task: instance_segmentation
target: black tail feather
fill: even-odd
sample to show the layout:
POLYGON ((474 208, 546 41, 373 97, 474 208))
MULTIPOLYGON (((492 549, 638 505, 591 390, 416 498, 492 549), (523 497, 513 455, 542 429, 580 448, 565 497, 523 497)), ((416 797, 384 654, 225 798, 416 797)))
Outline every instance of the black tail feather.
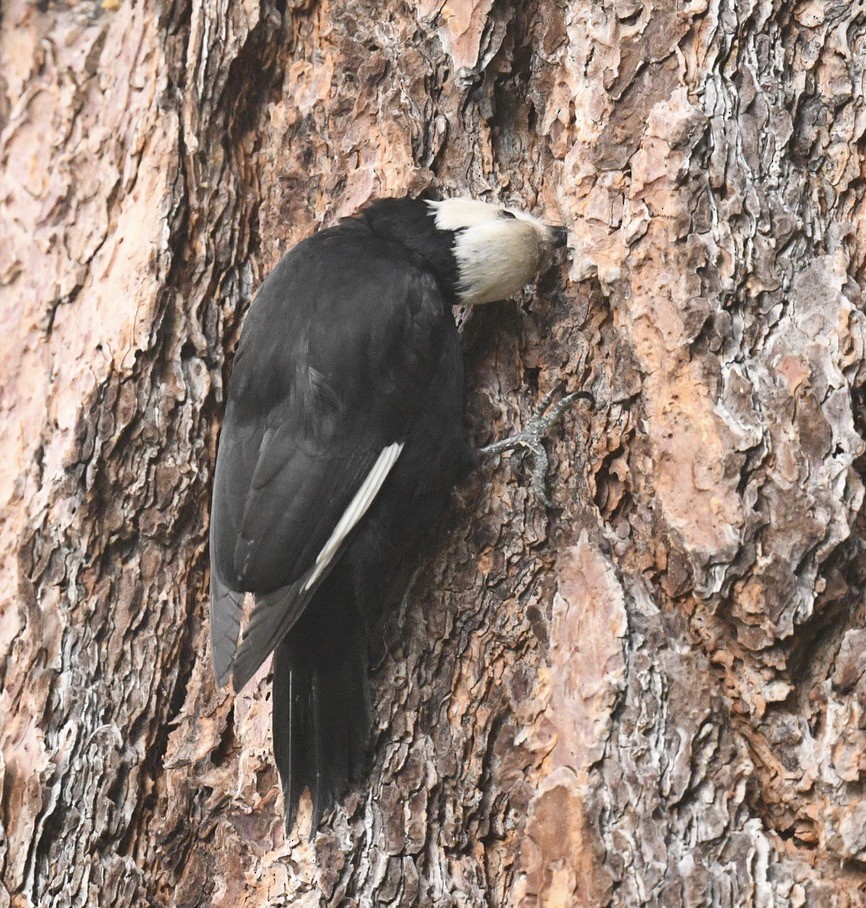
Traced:
POLYGON ((364 761, 369 732, 370 714, 367 672, 367 643, 364 621, 355 606, 352 590, 339 571, 335 571, 320 588, 304 614, 275 651, 273 691, 273 725, 274 751, 284 793, 287 831, 291 829, 302 790, 309 787, 313 803, 312 836, 325 812, 357 777, 364 761))
POLYGON ((274 662, 272 705, 273 743, 275 761, 280 775, 284 798, 286 831, 291 830, 302 789, 300 779, 300 748, 304 732, 304 693, 310 689, 309 668, 303 661, 292 657, 291 639, 286 638, 275 651, 274 662))

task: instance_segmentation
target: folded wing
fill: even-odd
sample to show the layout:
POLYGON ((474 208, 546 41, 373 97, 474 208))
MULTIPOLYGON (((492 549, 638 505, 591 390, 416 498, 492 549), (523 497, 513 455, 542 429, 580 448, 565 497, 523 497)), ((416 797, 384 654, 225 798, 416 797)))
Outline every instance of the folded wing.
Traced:
POLYGON ((331 235, 318 235, 289 254, 267 280, 248 316, 235 365, 216 466, 211 521, 211 635, 215 672, 221 684, 230 677, 239 690, 295 623, 366 514, 398 462, 411 427, 419 390, 432 375, 450 320, 433 278, 381 253, 372 243, 355 269, 345 269, 345 253, 331 235), (242 643, 238 647, 245 591, 255 593, 255 605, 242 643), (341 267, 323 267, 321 258, 340 257, 341 267))

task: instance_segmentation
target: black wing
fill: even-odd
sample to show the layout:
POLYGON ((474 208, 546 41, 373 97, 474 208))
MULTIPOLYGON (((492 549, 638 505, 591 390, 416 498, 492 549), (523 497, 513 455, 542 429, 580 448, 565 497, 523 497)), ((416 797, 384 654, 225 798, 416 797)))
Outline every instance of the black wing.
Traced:
POLYGON ((286 256, 265 282, 248 315, 235 362, 217 460, 211 518, 211 635, 215 669, 220 684, 232 673, 235 688, 239 690, 295 622, 338 555, 317 561, 326 545, 339 543, 339 523, 371 476, 384 480, 411 426, 418 401, 434 375, 453 324, 433 277, 392 251, 364 226, 351 221, 307 240, 286 256), (241 647, 237 648, 244 592, 256 593, 256 605, 241 647))

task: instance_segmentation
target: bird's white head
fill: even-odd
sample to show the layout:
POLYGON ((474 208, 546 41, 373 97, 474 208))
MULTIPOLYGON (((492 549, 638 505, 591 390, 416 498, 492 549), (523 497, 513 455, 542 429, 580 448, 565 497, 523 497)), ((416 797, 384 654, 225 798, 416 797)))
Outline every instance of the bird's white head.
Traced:
POLYGON ((537 276, 550 250, 566 243, 566 228, 548 225, 525 212, 464 198, 427 202, 433 212, 437 229, 455 231, 454 251, 459 277, 457 290, 460 304, 477 305, 507 298, 515 294, 537 276))

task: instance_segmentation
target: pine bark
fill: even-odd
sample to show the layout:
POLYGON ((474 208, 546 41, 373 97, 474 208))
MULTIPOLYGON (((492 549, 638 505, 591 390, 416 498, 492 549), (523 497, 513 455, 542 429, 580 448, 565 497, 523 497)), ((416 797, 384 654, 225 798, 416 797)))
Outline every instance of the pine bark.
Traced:
POLYGON ((866 582, 863 508, 866 237, 866 17, 861 4, 823 0, 438 0, 74 2, 6 0, 0 12, 0 538, 5 556, 0 571, 0 908, 32 906, 589 906, 850 906, 866 904, 866 582), (406 566, 407 592, 384 602, 373 654, 375 729, 369 772, 310 841, 304 823, 286 839, 271 749, 268 671, 237 697, 213 688, 207 636, 207 523, 209 486, 227 376, 245 311, 263 276, 295 242, 375 198, 428 188, 518 204, 570 227, 569 259, 517 300, 487 307, 464 320, 469 433, 479 445, 522 425, 548 390, 590 388, 597 404, 575 408, 550 437, 552 510, 535 500, 517 457, 483 465, 460 489, 427 550, 406 566))

